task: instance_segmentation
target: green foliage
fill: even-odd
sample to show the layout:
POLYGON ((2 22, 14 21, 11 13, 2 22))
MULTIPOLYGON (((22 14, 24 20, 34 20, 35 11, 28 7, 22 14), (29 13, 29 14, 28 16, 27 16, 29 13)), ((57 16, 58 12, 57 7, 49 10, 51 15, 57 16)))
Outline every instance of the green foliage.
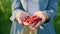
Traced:
POLYGON ((0 0, 0 34, 9 34, 10 32, 11 25, 11 21, 9 19, 11 15, 11 1, 7 0, 0 0))
MULTIPOLYGON (((9 34, 10 32, 11 27, 11 23, 12 23, 9 18, 10 18, 11 14, 11 0, 0 0, 0 34, 9 34)), ((58 8, 57 15, 55 19, 54 20, 54 26, 57 34, 60 34, 60 0, 59 1, 58 5, 59 3, 58 8)))
POLYGON ((56 32, 56 34, 60 34, 60 0, 59 0, 57 12, 57 15, 55 19, 54 20, 54 24, 56 32))

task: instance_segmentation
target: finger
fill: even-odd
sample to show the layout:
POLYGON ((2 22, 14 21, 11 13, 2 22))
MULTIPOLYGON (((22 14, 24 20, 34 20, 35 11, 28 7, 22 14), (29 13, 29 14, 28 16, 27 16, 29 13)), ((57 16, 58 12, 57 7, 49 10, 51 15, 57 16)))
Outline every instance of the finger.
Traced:
POLYGON ((33 30, 35 29, 35 28, 31 26, 28 27, 33 30))
POLYGON ((17 19, 19 24, 22 25, 23 25, 23 23, 20 17, 19 15, 17 19))
POLYGON ((34 27, 37 23, 35 22, 29 25, 32 26, 30 27, 34 27))
POLYGON ((32 26, 37 28, 39 26, 44 23, 45 19, 41 19, 43 20, 36 23, 32 23, 34 24, 32 26))
POLYGON ((44 23, 46 19, 44 18, 43 17, 41 22, 44 23))
POLYGON ((23 25, 23 23, 21 19, 19 19, 18 22, 20 25, 23 25))
POLYGON ((29 24, 30 23, 23 22, 24 25, 28 26, 29 24))
POLYGON ((37 24, 35 23, 33 23, 29 25, 29 28, 33 30, 36 28, 34 26, 37 24))
POLYGON ((37 22, 35 26, 33 27, 37 28, 38 27, 43 23, 39 22, 38 23, 37 22))
POLYGON ((35 29, 34 24, 36 23, 31 23, 33 24, 29 24, 29 28, 33 30, 35 29))

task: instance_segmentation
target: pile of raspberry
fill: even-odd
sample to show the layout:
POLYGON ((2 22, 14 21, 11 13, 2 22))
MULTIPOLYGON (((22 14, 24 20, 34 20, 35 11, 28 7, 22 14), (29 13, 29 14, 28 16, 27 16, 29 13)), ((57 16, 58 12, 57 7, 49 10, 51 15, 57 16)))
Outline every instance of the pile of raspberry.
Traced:
POLYGON ((35 26, 39 21, 43 21, 41 20, 43 19, 37 16, 28 16, 23 20, 25 25, 29 25, 34 23, 35 26))

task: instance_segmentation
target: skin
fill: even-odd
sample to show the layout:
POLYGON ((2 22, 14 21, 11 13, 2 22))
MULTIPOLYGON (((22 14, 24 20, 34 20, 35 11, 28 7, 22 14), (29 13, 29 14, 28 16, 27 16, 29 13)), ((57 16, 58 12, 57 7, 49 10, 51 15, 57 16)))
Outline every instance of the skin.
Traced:
POLYGON ((23 19, 27 17, 28 16, 30 15, 26 12, 22 11, 23 12, 17 12, 16 14, 16 18, 19 24, 22 25, 23 23, 23 19))
MULTIPOLYGON (((48 21, 48 17, 47 13, 45 13, 41 11, 37 11, 32 15, 34 15, 38 16, 42 18, 42 21, 38 22, 34 27, 30 26, 35 24, 34 23, 27 27, 29 27, 29 28, 34 30, 36 28, 41 24, 43 24, 47 19, 48 21)), ((30 16, 28 12, 23 11, 22 13, 21 11, 16 13, 16 18, 19 24, 21 25, 23 23, 23 19, 27 17, 28 16, 30 16)), ((25 25, 25 24, 24 23, 24 25, 25 25)))

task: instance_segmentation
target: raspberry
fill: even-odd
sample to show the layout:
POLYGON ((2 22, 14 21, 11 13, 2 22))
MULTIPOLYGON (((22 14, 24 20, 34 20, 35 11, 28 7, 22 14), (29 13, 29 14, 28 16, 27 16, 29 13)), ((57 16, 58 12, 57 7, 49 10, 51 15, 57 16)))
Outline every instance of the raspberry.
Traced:
POLYGON ((30 19, 27 19, 26 22, 29 23, 30 19))
POLYGON ((30 16, 25 17, 28 19, 30 19, 30 16))
POLYGON ((31 16, 31 20, 32 19, 36 17, 38 16, 31 16))
POLYGON ((22 21, 26 22, 27 18, 26 18, 22 21))
POLYGON ((37 16, 27 16, 24 20, 25 23, 29 23, 30 24, 34 23, 35 26, 39 21, 42 21, 42 18, 40 18, 37 16))
POLYGON ((35 21, 33 19, 30 19, 29 24, 31 24, 35 21))

